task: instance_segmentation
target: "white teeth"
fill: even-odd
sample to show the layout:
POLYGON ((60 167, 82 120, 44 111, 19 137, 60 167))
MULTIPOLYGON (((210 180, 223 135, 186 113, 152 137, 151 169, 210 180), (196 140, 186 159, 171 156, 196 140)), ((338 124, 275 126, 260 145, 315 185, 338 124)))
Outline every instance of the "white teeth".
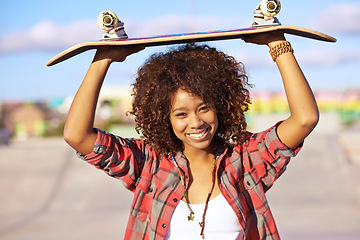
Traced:
POLYGON ((188 134, 190 137, 196 138, 199 138, 205 135, 206 131, 205 129, 204 131, 200 133, 197 133, 195 134, 196 133, 188 134))

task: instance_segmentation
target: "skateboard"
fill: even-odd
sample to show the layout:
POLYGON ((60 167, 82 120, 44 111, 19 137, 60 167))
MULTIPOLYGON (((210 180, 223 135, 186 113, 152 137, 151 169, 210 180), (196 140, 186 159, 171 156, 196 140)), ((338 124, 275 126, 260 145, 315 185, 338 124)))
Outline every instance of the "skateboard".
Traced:
POLYGON ((320 32, 296 26, 286 25, 282 25, 275 16, 280 12, 281 4, 279 0, 263 0, 256 8, 254 12, 254 20, 252 26, 247 28, 238 29, 187 33, 163 35, 141 38, 129 38, 126 33, 124 27, 124 23, 120 21, 114 12, 110 11, 104 11, 99 14, 98 19, 98 24, 104 31, 99 41, 95 41, 80 43, 63 51, 47 62, 46 66, 51 66, 66 60, 84 52, 89 50, 96 49, 101 46, 129 46, 142 45, 147 47, 152 46, 156 46, 178 44, 182 44, 192 42, 203 42, 223 40, 236 39, 241 38, 247 35, 269 32, 280 30, 287 34, 328 42, 337 42, 335 38, 320 32))

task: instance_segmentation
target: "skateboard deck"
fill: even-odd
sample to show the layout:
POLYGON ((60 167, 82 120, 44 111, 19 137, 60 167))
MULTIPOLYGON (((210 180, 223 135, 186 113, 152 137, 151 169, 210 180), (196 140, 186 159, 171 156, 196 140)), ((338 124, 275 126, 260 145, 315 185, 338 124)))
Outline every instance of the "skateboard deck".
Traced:
MULTIPOLYGON (((242 38, 243 36, 280 30, 287 34, 328 42, 336 42, 336 39, 330 36, 320 32, 300 27, 287 25, 282 25, 273 19, 271 25, 255 26, 241 29, 200 32, 176 34, 153 36, 154 37, 136 38, 127 38, 127 36, 123 29, 123 23, 118 20, 115 14, 115 20, 110 18, 110 21, 116 21, 116 24, 121 23, 117 30, 120 28, 121 36, 112 33, 112 35, 116 35, 114 39, 110 36, 103 37, 103 40, 80 43, 63 51, 51 59, 46 65, 51 66, 61 62, 89 50, 96 49, 101 46, 129 46, 142 45, 147 47, 152 46, 179 44, 194 42, 203 42, 234 39, 242 38)), ((262 0, 267 4, 274 2, 280 4, 278 0, 262 0)), ((104 11, 99 16, 98 21, 100 26, 100 18, 104 12, 108 15, 108 12, 114 14, 110 11, 104 11)), ((111 28, 101 27, 109 33, 111 28)), ((104 22, 109 22, 108 16, 104 17, 104 22)), ((258 7, 260 10, 260 3, 258 7)))

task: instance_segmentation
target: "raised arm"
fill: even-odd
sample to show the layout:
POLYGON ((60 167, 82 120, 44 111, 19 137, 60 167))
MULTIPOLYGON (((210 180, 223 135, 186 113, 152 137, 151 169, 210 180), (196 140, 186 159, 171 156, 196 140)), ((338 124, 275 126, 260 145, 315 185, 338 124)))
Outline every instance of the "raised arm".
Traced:
MULTIPOLYGON (((276 59, 276 62, 282 78, 290 111, 290 117, 284 121, 278 126, 277 131, 278 135, 282 142, 290 148, 295 149, 315 127, 319 119, 319 114, 317 105, 311 89, 302 71, 295 58, 293 53, 290 51, 279 55, 276 59)), ((282 43, 286 42, 283 32, 274 32, 276 33, 262 34, 244 39, 246 42, 250 42, 258 44, 267 44, 271 50, 272 49, 282 43)))
POLYGON ((64 130, 64 139, 69 145, 77 151, 86 154, 92 152, 97 135, 93 129, 95 114, 99 93, 107 72, 112 62, 121 62, 125 60, 127 56, 144 48, 140 47, 134 48, 122 47, 104 47, 98 49, 85 77, 79 89, 76 94, 70 109, 64 130))

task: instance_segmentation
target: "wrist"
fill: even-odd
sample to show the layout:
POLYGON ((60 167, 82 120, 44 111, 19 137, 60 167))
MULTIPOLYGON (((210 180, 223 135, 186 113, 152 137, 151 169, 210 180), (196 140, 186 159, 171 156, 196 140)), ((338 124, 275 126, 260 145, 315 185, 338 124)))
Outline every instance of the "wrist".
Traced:
POLYGON ((113 62, 112 59, 108 58, 106 54, 104 54, 101 52, 97 51, 94 57, 93 62, 93 63, 97 62, 101 63, 100 62, 104 64, 109 65, 113 62))
POLYGON ((286 39, 282 39, 280 40, 272 41, 267 44, 270 49, 280 44, 287 42, 286 39))
POLYGON ((269 48, 275 47, 275 46, 287 41, 283 32, 281 32, 281 34, 278 32, 274 32, 274 34, 272 34, 269 36, 267 44, 269 48))
POLYGON ((290 43, 291 42, 285 41, 277 41, 275 42, 271 42, 273 43, 269 44, 269 48, 270 48, 269 52, 274 62, 276 61, 278 57, 284 54, 289 53, 293 53, 294 51, 290 43))

